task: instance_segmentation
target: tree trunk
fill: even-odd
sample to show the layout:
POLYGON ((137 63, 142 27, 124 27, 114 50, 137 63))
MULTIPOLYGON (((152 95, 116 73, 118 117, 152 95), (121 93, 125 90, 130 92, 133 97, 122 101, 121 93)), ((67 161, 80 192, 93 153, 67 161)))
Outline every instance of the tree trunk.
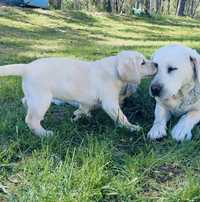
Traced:
POLYGON ((80 1, 78 0, 74 0, 74 9, 75 9, 79 10, 80 8, 80 1))
POLYGON ((161 12, 163 15, 164 11, 165 0, 163 0, 161 4, 161 12))
POLYGON ((107 12, 110 12, 111 14, 112 10, 112 4, 111 0, 108 0, 107 3, 106 8, 107 12))
POLYGON ((62 1, 60 0, 49 0, 49 4, 55 9, 61 9, 62 3, 62 1))
POLYGON ((119 11, 119 7, 118 2, 119 4, 118 0, 115 0, 115 9, 117 14, 119 11))
POLYGON ((125 0, 121 0, 120 5, 120 7, 118 3, 118 11, 121 15, 123 13, 124 3, 125 0))
POLYGON ((149 13, 151 16, 154 9, 154 6, 153 1, 155 0, 149 0, 149 13))
POLYGON ((193 16, 194 4, 194 0, 191 1, 190 12, 190 16, 193 16))
POLYGON ((140 2, 138 1, 136 1, 135 5, 136 9, 139 9, 140 7, 140 2))
POLYGON ((161 0, 156 0, 156 13, 160 13, 161 4, 161 0))
POLYGON ((194 6, 192 17, 194 17, 199 6, 200 2, 200 0, 198 0, 196 4, 196 6, 194 6))
POLYGON ((179 0, 178 5, 177 11, 176 15, 179 16, 184 16, 184 12, 186 3, 187 0, 179 0))
POLYGON ((145 0, 144 10, 146 14, 149 14, 150 4, 149 0, 145 0))
POLYGON ((170 13, 170 0, 168 0, 167 11, 168 16, 170 13))

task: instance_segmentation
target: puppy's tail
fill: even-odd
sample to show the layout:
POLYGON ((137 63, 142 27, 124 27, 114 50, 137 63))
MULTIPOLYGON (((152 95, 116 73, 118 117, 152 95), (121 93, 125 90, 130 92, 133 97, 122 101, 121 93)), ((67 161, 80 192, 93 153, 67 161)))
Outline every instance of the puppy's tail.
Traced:
POLYGON ((23 64, 10 64, 12 65, 8 65, 0 66, 0 76, 23 76, 25 73, 25 66, 27 65, 23 64))

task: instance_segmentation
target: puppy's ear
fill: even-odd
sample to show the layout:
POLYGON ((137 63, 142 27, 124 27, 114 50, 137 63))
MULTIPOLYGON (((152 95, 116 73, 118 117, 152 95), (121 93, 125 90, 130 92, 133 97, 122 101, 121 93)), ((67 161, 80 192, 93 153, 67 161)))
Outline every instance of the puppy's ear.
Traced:
POLYGON ((135 80, 135 76, 136 77, 138 76, 133 73, 136 73, 135 70, 137 71, 136 68, 137 68, 135 62, 132 58, 127 55, 126 55, 123 53, 119 53, 117 59, 118 60, 117 65, 117 71, 119 79, 123 81, 124 82, 131 82, 135 80))
POLYGON ((194 75, 194 79, 198 81, 199 83, 200 81, 200 56, 197 52, 196 50, 192 50, 191 55, 190 53, 190 58, 189 58, 191 63, 192 63, 194 75))

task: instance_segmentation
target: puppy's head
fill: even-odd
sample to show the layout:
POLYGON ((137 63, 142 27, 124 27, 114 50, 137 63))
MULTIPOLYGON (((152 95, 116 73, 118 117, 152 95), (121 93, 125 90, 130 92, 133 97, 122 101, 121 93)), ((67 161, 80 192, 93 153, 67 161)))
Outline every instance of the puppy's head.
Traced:
POLYGON ((152 62, 146 59, 141 53, 134 51, 121 51, 117 56, 118 61, 117 62, 117 69, 118 75, 121 81, 128 82, 139 83, 142 78, 146 76, 154 75, 156 73, 156 69, 152 62))
POLYGON ((194 86, 195 82, 200 82, 200 55, 194 50, 190 48, 180 45, 168 45, 157 50, 152 57, 152 61, 156 64, 157 68, 157 72, 151 83, 150 88, 150 94, 155 97, 161 99, 167 99, 172 97, 176 97, 180 92, 184 94, 184 91, 194 86))

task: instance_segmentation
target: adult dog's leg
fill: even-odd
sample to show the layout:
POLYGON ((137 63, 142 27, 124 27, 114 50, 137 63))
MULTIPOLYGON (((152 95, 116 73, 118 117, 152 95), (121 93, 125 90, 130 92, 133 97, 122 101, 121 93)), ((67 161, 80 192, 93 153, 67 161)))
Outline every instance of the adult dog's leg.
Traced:
POLYGON ((112 99, 114 100, 108 99, 110 100, 106 100, 102 101, 102 106, 106 113, 116 122, 120 125, 120 126, 125 127, 132 131, 138 130, 137 131, 141 129, 142 128, 138 125, 131 124, 127 119, 125 115, 123 113, 120 107, 118 99, 112 99))
POLYGON ((179 141, 183 141, 184 139, 189 140, 192 138, 192 134, 191 131, 196 124, 200 121, 200 111, 191 111, 189 112, 181 117, 181 118, 175 126, 172 131, 172 136, 175 140, 179 141))
POLYGON ((166 126, 167 122, 170 118, 171 117, 169 111, 158 103, 156 103, 155 112, 155 119, 152 127, 148 133, 148 135, 147 135, 150 139, 155 140, 155 139, 159 139, 167 135, 166 130, 166 126))
POLYGON ((27 104, 26 97, 23 97, 22 100, 21 100, 23 105, 26 110, 27 108, 27 104))
POLYGON ((78 120, 79 119, 83 116, 91 117, 90 116, 92 115, 90 113, 91 107, 87 105, 81 104, 80 104, 79 108, 75 111, 74 112, 72 117, 71 118, 72 123, 73 122, 78 120))
POLYGON ((40 123, 43 119, 44 116, 50 105, 52 97, 48 94, 38 95, 35 93, 34 95, 32 94, 26 99, 28 109, 26 118, 26 122, 30 129, 33 130, 34 133, 39 136, 48 136, 53 134, 53 132, 52 131, 48 131, 43 128, 40 123))

